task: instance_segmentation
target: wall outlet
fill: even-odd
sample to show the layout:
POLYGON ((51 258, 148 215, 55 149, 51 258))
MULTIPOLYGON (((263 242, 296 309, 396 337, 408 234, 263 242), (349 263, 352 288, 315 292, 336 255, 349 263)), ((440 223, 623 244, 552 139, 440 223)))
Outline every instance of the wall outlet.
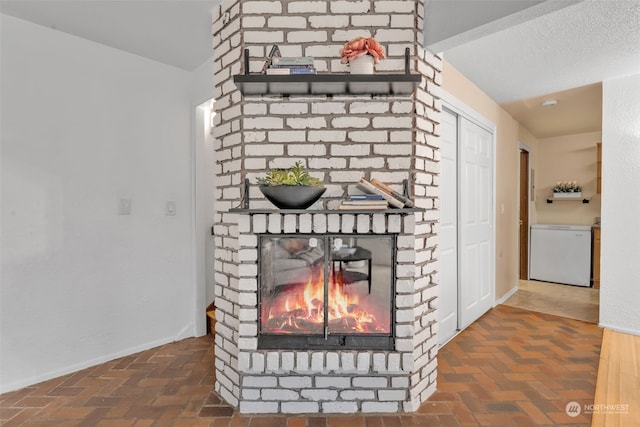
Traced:
POLYGON ((121 215, 130 215, 131 213, 131 206, 132 202, 130 198, 120 198, 118 202, 118 214, 121 215))
POLYGON ((176 214, 176 202, 174 201, 166 201, 165 208, 165 215, 168 216, 175 216, 176 214))

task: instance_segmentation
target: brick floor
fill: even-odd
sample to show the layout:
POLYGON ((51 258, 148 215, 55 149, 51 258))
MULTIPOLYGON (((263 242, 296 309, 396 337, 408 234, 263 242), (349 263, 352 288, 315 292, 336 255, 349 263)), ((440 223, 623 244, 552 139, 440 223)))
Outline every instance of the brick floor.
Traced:
POLYGON ((590 416, 569 417, 564 409, 571 400, 583 405, 593 403, 602 331, 594 324, 498 305, 442 348, 439 353, 438 390, 415 414, 377 414, 357 415, 259 416, 241 415, 225 404, 213 391, 213 339, 209 337, 192 338, 142 352, 16 391, 0 395, 0 425, 4 427, 55 426, 157 427, 161 426, 260 427, 312 427, 503 426, 590 425, 590 416))

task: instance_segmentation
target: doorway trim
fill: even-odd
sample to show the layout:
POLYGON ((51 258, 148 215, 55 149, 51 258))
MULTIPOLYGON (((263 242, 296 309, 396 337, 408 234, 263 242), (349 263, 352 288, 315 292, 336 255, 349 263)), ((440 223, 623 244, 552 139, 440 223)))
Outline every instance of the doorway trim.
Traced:
MULTIPOLYGON (((490 266, 489 279, 491 284, 490 289, 491 294, 489 298, 493 302, 492 307, 496 306, 496 214, 497 210, 496 201, 496 161, 497 139, 497 126, 491 121, 468 105, 442 88, 440 97, 442 102, 442 106, 475 124, 489 132, 492 136, 491 143, 491 172, 492 176, 491 181, 491 207, 492 205, 490 223, 492 228, 492 232, 490 242, 490 266)), ((454 336, 461 331, 459 329, 454 336)), ((460 298, 458 302, 460 305, 460 298)))
MULTIPOLYGON (((526 211, 527 218, 526 231, 530 230, 531 220, 531 204, 534 200, 535 196, 534 186, 535 184, 533 180, 531 163, 531 151, 530 147, 518 141, 518 154, 522 151, 527 152, 527 169, 526 173, 527 181, 527 213, 526 211)), ((519 179, 518 192, 518 215, 519 221, 522 216, 521 207, 521 195, 520 190, 522 187, 520 182, 522 175, 520 159, 518 162, 518 175, 519 179)), ((520 238, 520 231, 519 229, 518 238, 518 278, 516 282, 516 290, 519 286, 519 284, 521 269, 521 260, 522 246, 523 242, 520 238)), ((529 261, 530 257, 529 250, 527 246, 527 276, 525 280, 528 280, 529 274, 529 261)), ((527 239, 526 244, 528 245, 529 240, 527 239)))

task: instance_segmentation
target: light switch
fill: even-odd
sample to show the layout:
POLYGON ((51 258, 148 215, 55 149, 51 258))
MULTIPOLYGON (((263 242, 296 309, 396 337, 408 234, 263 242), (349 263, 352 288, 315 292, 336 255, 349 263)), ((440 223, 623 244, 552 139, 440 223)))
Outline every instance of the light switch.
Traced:
POLYGON ((130 215, 131 213, 131 206, 132 202, 130 198, 120 198, 118 202, 118 214, 121 215, 130 215))
POLYGON ((176 214, 176 202, 174 201, 167 201, 165 205, 165 215, 168 216, 175 216, 176 214))

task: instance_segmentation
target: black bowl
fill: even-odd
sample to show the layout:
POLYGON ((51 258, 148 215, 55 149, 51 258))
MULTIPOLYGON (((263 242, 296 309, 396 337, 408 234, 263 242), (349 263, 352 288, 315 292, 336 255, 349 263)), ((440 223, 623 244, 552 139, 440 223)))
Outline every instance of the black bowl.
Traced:
POLYGON ((307 186, 278 185, 280 186, 259 186, 260 190, 268 200, 272 202, 275 206, 281 209, 305 209, 314 204, 327 189, 323 187, 307 186))

